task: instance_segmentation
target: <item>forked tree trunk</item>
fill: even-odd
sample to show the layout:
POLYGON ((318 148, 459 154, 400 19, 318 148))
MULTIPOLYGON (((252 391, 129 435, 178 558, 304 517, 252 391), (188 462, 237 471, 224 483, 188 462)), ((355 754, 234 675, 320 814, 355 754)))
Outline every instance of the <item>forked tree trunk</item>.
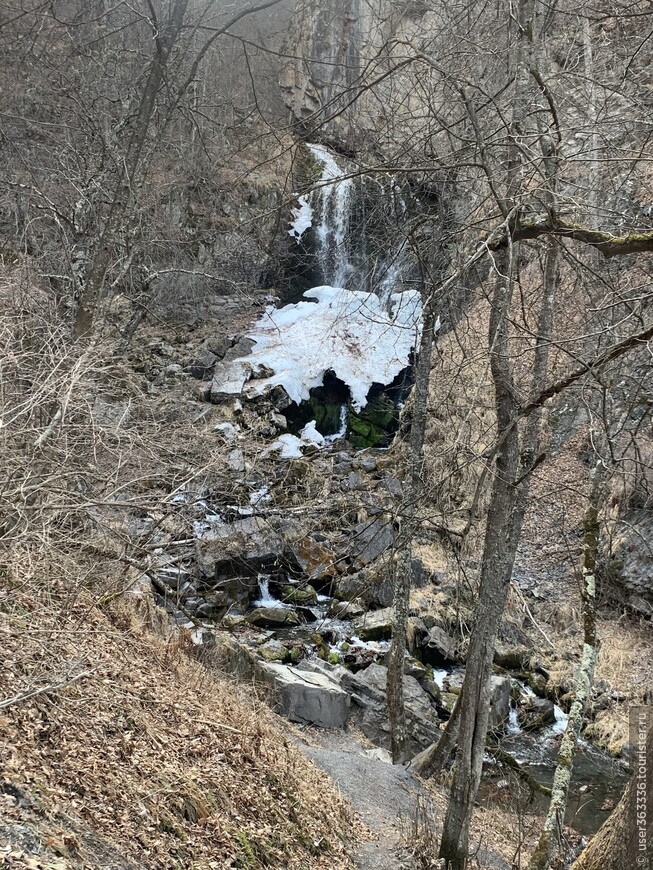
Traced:
POLYGON ((436 321, 436 298, 432 289, 424 302, 422 334, 416 370, 412 417, 409 448, 410 452, 407 478, 404 484, 402 503, 402 525, 401 532, 402 544, 394 573, 392 641, 388 663, 387 688, 388 713, 391 733, 391 751, 394 764, 406 759, 406 729, 403 690, 403 675, 406 644, 406 630, 412 581, 412 539, 415 533, 417 504, 422 482, 423 456, 428 406, 428 396, 434 329, 436 321))
POLYGON ((450 870, 464 870, 468 853, 469 831, 473 807, 480 781, 486 738, 490 704, 490 682, 495 642, 509 587, 517 545, 519 524, 514 520, 520 491, 517 482, 521 465, 517 422, 519 410, 515 396, 508 353, 508 314, 512 293, 512 282, 502 277, 512 271, 512 264, 507 257, 499 264, 490 320, 490 359, 495 391, 498 436, 500 443, 487 518, 480 582, 474 625, 467 657, 465 678, 460 696, 460 721, 458 747, 452 787, 442 834, 440 857, 445 859, 450 870))

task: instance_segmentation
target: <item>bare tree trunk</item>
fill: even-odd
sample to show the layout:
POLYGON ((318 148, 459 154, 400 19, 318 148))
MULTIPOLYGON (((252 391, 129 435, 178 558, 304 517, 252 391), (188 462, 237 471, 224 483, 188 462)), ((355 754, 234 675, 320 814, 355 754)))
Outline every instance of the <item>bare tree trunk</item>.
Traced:
POLYGON ((597 654, 596 619, 595 605, 596 593, 596 568, 599 539, 599 512, 603 498, 606 468, 599 457, 592 471, 590 493, 585 517, 582 577, 584 641, 575 695, 571 708, 566 730, 559 749, 549 808, 537 846, 529 862, 528 870, 548 870, 560 845, 557 835, 563 827, 573 766, 574 753, 592 687, 597 654))
POLYGON ((456 699, 451 715, 437 742, 433 743, 413 758, 410 765, 410 770, 414 773, 425 778, 438 775, 451 755, 458 737, 460 722, 460 694, 456 699))
MULTIPOLYGON (((460 696, 460 728, 454 775, 440 846, 440 857, 446 860, 449 870, 464 870, 467 862, 470 824, 482 771, 490 706, 491 688, 490 681, 495 643, 508 592, 525 509, 524 485, 533 466, 527 450, 521 457, 518 426, 519 408, 510 359, 509 318, 515 268, 510 245, 505 255, 495 260, 497 275, 492 300, 489 330, 490 364, 495 393, 498 450, 488 512, 475 617, 466 663, 466 673, 460 696)), ((519 141, 525 136, 528 111, 526 101, 530 71, 529 55, 532 49, 534 18, 533 0, 520 0, 518 8, 513 113, 510 130, 506 170, 506 197, 499 204, 507 220, 518 202, 521 185, 519 141)), ((538 431, 536 423, 530 427, 533 434, 538 431)))
POLYGON ((501 258, 493 299, 490 327, 491 366, 494 385, 499 437, 502 443, 496 461, 495 474, 488 513, 476 615, 466 663, 466 673, 460 697, 461 706, 459 739, 453 783, 442 834, 440 857, 445 859, 453 870, 464 870, 468 853, 469 830, 473 806, 480 781, 490 705, 490 680, 495 642, 508 591, 517 546, 515 514, 519 490, 516 484, 520 467, 519 437, 516 422, 519 410, 515 395, 508 352, 508 314, 512 293, 512 281, 504 278, 514 268, 509 258, 501 258))
POLYGON ((417 504, 422 482, 423 454, 428 407, 428 396, 434 329, 436 321, 436 296, 432 290, 424 301, 422 333, 416 371, 410 439, 409 467, 402 498, 402 544, 398 562, 395 567, 393 602, 394 609, 392 643, 388 661, 387 694, 388 713, 391 732, 391 750, 394 763, 404 761, 406 756, 406 730, 403 691, 403 675, 406 644, 406 628, 412 579, 412 539, 415 533, 417 504))

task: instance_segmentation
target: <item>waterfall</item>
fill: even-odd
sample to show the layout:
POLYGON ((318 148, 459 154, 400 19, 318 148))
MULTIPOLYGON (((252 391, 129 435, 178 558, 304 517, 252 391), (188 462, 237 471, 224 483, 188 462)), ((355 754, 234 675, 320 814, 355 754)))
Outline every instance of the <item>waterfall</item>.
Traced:
POLYGON ((259 590, 259 598, 253 602, 255 607, 266 607, 280 609, 285 609, 290 606, 273 597, 269 590, 270 575, 259 573, 257 577, 259 590))
POLYGON ((414 253, 407 241, 404 228, 412 208, 417 201, 405 183, 390 175, 368 176, 352 173, 340 157, 323 145, 306 143, 306 147, 320 168, 320 177, 312 191, 297 198, 288 232, 299 244, 306 232, 312 228, 312 247, 317 260, 321 280, 325 285, 379 295, 386 310, 391 310, 391 295, 410 289, 417 273, 414 253))
POLYGON ((334 157, 328 149, 321 145, 307 144, 309 149, 322 168, 320 187, 311 196, 311 204, 320 221, 315 228, 318 242, 318 251, 326 283, 338 287, 346 287, 348 278, 353 269, 349 256, 349 233, 350 213, 354 190, 353 180, 345 177, 347 172, 339 167, 334 157))
POLYGON ((330 443, 346 437, 349 419, 349 409, 347 404, 342 404, 340 411, 340 423, 339 430, 333 434, 325 437, 325 442, 330 443))

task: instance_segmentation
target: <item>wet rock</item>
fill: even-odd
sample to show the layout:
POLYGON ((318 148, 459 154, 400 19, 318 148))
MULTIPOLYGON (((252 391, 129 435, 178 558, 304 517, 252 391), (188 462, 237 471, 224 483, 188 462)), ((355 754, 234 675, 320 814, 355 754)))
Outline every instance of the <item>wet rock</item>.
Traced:
POLYGON ((334 601, 330 607, 329 614, 334 617, 342 619, 354 619, 363 615, 366 609, 362 602, 357 599, 350 601, 334 601))
POLYGON ((420 647, 422 658, 424 662, 436 667, 442 667, 456 661, 456 645, 454 641, 441 627, 434 625, 429 630, 420 647))
POLYGON ((249 355, 255 343, 254 340, 241 335, 235 342, 228 347, 224 354, 223 358, 226 363, 249 355))
POLYGON ((555 723, 555 708, 553 702, 547 699, 535 697, 529 697, 525 706, 518 711, 518 719, 521 726, 524 730, 533 730, 555 723))
POLYGON ((288 584, 283 586, 281 590, 281 598, 285 603, 302 605, 313 604, 317 602, 317 592, 311 585, 307 584, 301 587, 288 584))
POLYGON ((264 679, 272 686, 276 700, 278 711, 293 721, 309 723, 326 728, 343 728, 351 713, 351 703, 349 695, 328 672, 312 672, 273 663, 264 663, 263 668, 264 679))
POLYGON ((501 676, 492 676, 491 681, 491 704, 489 722, 489 729, 496 729, 502 728, 507 722, 509 718, 511 693, 511 681, 509 677, 501 676))
POLYGON ((541 697, 545 698, 547 693, 547 678, 542 674, 537 672, 533 672, 528 674, 526 682, 535 694, 541 697))
POLYGON ((508 670, 521 671, 527 668, 533 652, 524 646, 512 646, 498 640, 495 645, 494 656, 494 663, 499 666, 508 670))
POLYGON ((298 625, 300 621, 298 614, 293 610, 288 608, 260 607, 251 612, 247 617, 247 622, 254 626, 266 628, 278 628, 298 625))
POLYGON ((385 640, 391 638, 392 632, 393 608, 387 607, 380 610, 368 612, 366 615, 356 622, 355 626, 356 632, 361 639, 366 641, 379 640, 385 640))
POLYGON ((206 349, 216 357, 216 360, 222 360, 231 347, 232 345, 232 339, 223 334, 219 334, 210 338, 206 342, 206 349))

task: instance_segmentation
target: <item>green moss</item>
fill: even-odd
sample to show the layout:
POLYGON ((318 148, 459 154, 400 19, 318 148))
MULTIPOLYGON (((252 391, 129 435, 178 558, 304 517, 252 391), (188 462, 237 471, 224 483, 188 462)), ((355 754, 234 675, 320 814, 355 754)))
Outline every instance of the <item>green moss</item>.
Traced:
POLYGON ((282 600, 287 603, 303 605, 317 602, 317 591, 307 583, 304 587, 298 587, 291 585, 285 585, 282 589, 282 600))
POLYGON ((340 664, 340 656, 335 652, 331 652, 328 657, 328 662, 334 665, 340 664))
POLYGON ((354 446, 360 449, 367 447, 375 447, 387 442, 391 433, 395 430, 398 417, 398 411, 391 399, 383 395, 368 404, 360 411, 356 411, 350 404, 349 425, 349 439, 354 446))
POLYGON ((305 145, 301 144, 299 150, 301 161, 298 169, 299 181, 304 184, 311 185, 320 181, 322 176, 322 167, 320 163, 309 148, 305 145))

